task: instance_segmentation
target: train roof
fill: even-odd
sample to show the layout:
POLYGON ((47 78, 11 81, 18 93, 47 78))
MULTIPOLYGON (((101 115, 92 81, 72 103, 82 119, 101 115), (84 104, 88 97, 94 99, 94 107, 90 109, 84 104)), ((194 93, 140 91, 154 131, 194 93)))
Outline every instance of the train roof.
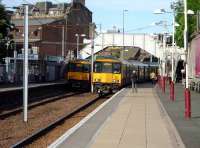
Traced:
POLYGON ((145 63, 139 62, 141 61, 131 60, 122 60, 111 58, 107 58, 109 57, 104 58, 100 57, 102 58, 96 59, 96 62, 109 62, 116 63, 120 63, 128 65, 132 66, 131 65, 143 67, 148 67, 149 65, 145 63))
POLYGON ((98 59, 94 61, 99 62, 103 62, 116 63, 120 63, 122 61, 114 59, 110 59, 104 58, 106 59, 98 59))
POLYGON ((136 60, 121 60, 117 58, 110 56, 98 56, 96 60, 94 61, 99 62, 107 62, 116 63, 120 63, 128 65, 132 66, 131 65, 143 67, 150 67, 148 66, 153 67, 157 67, 157 65, 155 64, 151 64, 149 65, 148 63, 144 63, 136 60))
POLYGON ((112 56, 98 56, 95 61, 98 62, 107 62, 118 63, 122 62, 120 60, 112 56))
POLYGON ((149 65, 136 60, 122 60, 123 65, 124 64, 137 66, 144 67, 148 67, 149 65))
POLYGON ((140 62, 141 61, 131 60, 129 61, 128 61, 131 65, 144 67, 148 67, 150 65, 140 62))
POLYGON ((69 63, 77 63, 86 64, 90 64, 90 61, 88 60, 78 59, 74 59, 76 60, 70 60, 69 63))

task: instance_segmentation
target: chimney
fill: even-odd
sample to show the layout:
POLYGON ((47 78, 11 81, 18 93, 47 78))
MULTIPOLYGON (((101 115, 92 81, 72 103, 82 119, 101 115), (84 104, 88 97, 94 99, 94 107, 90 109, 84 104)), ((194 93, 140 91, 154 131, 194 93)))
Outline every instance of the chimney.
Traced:
POLYGON ((85 6, 85 0, 73 0, 73 3, 80 3, 85 6))

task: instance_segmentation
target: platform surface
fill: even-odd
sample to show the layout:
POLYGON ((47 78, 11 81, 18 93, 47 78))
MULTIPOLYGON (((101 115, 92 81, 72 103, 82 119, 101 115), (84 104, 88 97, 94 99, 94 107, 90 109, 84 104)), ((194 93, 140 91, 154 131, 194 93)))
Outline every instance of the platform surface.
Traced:
MULTIPOLYGON (((29 84, 29 88, 43 87, 48 86, 57 85, 61 84, 65 84, 67 82, 64 80, 60 81, 49 82, 41 83, 35 83, 29 84)), ((13 85, 14 86, 10 85, 1 85, 0 89, 0 93, 5 92, 13 91, 22 90, 23 88, 23 86, 19 86, 13 85)))
POLYGON ((200 93, 199 93, 192 91, 191 92, 191 109, 192 115, 191 119, 185 119, 184 115, 185 109, 184 89, 184 87, 182 84, 178 83, 179 84, 175 84, 175 100, 174 102, 169 99, 169 84, 166 84, 166 93, 163 93, 160 88, 158 88, 156 89, 162 103, 169 115, 177 129, 184 143, 187 148, 200 148, 200 93))
POLYGON ((151 88, 144 88, 139 90, 139 93, 133 93, 130 89, 121 103, 117 110, 112 114, 110 118, 99 132, 90 147, 93 148, 132 148, 130 147, 139 148, 170 148, 177 147, 169 133, 166 121, 161 109, 158 103, 158 99, 155 94, 151 88))
POLYGON ((180 148, 184 147, 179 135, 173 125, 173 124, 166 113, 155 91, 152 87, 140 88, 137 93, 133 93, 131 89, 127 88, 123 90, 115 96, 103 107, 82 125, 71 133, 66 133, 66 138, 62 138, 56 142, 54 142, 58 145, 51 144, 50 148, 54 147, 65 148, 180 148))

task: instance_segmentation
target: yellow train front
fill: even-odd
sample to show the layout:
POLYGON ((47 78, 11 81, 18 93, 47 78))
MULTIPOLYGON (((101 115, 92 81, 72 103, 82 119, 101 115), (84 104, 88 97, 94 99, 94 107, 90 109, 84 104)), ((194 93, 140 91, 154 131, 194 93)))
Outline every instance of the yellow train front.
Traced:
POLYGON ((94 63, 94 71, 92 77, 92 81, 94 88, 95 91, 99 93, 103 93, 112 92, 113 90, 117 90, 124 85, 125 80, 123 80, 123 65, 120 61, 116 59, 103 58, 101 59, 97 59, 94 63))
POLYGON ((67 66, 67 71, 66 76, 65 76, 68 81, 68 82, 71 86, 71 87, 75 88, 73 87, 84 88, 89 88, 90 86, 91 78, 90 71, 90 67, 91 65, 89 61, 85 60, 72 60, 71 62, 70 60, 67 66))

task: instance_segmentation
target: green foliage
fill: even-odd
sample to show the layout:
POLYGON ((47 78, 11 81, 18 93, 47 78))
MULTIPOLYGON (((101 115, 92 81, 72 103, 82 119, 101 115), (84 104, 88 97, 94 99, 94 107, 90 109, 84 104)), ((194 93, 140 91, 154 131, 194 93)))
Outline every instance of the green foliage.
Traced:
POLYGON ((7 14, 3 5, 0 4, 0 62, 2 62, 2 60, 6 55, 6 44, 5 46, 6 42, 5 37, 7 36, 8 32, 9 25, 9 21, 7 15, 7 14))
POLYGON ((5 10, 3 5, 0 5, 0 32, 2 35, 2 37, 5 37, 7 34, 7 29, 5 28, 8 28, 9 20, 8 22, 7 14, 5 10))
MULTIPOLYGON (((185 28, 184 21, 184 13, 183 15, 184 9, 183 3, 181 0, 177 2, 176 1, 175 7, 176 17, 176 21, 180 26, 176 28, 176 32, 175 36, 176 42, 178 46, 183 47, 184 45, 184 26, 185 28), (180 13, 181 12, 183 13, 180 13)), ((188 15, 188 32, 189 42, 192 39, 191 36, 196 30, 197 29, 197 25, 196 21, 197 23, 196 15, 188 15)), ((197 11, 200 10, 200 0, 187 0, 188 4, 188 10, 193 10, 197 15, 197 11)))

